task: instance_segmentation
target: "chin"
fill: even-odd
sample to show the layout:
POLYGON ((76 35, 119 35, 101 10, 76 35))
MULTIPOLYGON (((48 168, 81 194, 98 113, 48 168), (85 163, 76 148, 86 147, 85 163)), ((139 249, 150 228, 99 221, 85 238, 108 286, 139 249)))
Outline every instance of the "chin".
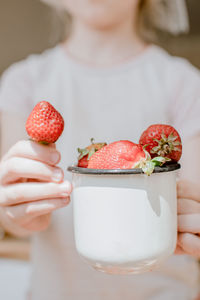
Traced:
POLYGON ((112 18, 108 18, 104 16, 103 17, 98 15, 99 16, 94 15, 91 17, 83 18, 84 23, 88 25, 92 28, 101 30, 106 29, 112 28, 114 26, 120 23, 121 21, 122 20, 112 18))

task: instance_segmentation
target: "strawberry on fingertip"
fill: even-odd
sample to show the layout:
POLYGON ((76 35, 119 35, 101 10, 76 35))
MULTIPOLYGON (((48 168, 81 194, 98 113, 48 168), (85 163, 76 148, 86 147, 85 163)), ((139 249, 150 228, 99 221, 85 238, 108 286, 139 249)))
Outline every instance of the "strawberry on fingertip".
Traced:
POLYGON ((58 139, 62 133, 64 129, 64 120, 60 113, 48 102, 46 101, 40 101, 34 108, 28 118, 26 124, 26 130, 31 139, 37 142, 45 144, 55 143, 58 139))

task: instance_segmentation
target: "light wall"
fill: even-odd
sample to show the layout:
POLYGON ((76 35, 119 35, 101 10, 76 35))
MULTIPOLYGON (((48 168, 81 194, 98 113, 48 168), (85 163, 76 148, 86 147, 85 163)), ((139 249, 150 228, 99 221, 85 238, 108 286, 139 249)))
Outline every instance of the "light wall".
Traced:
MULTIPOLYGON (((52 31, 56 20, 51 10, 46 6, 39 2, 39 0, 0 0, 0 40, 1 38, 0 47, 0 73, 14 62, 25 58, 28 54, 41 52, 47 48, 53 46, 56 39, 55 35, 52 31)), ((57 27, 58 23, 57 21, 56 27, 57 27)))

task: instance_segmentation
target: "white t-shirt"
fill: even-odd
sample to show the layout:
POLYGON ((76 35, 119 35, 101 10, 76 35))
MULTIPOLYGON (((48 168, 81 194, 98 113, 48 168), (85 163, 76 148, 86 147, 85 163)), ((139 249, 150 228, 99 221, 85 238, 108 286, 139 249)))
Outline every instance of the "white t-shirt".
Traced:
MULTIPOLYGON (((168 123, 175 126, 183 138, 183 142, 191 136, 200 132, 200 75, 198 70, 193 67, 185 60, 168 55, 165 51, 156 46, 150 46, 141 54, 135 58, 123 64, 109 68, 95 68, 86 66, 79 63, 67 56, 62 47, 58 46, 39 55, 33 55, 9 68, 2 77, 0 93, 0 108, 28 115, 36 103, 42 100, 50 101, 63 115, 66 123, 64 132, 57 145, 62 155, 61 167, 65 170, 66 179, 72 177, 66 170, 68 165, 77 160, 76 148, 88 145, 92 136, 97 141, 104 141, 109 142, 121 139, 127 139, 137 142, 142 131, 151 124, 158 123, 168 123)), ((123 276, 112 276, 97 272, 82 261, 75 249, 73 231, 72 202, 69 206, 54 213, 51 226, 46 232, 36 234, 33 239, 32 256, 33 267, 32 286, 32 300, 124 300, 192 300, 196 296, 199 284, 198 279, 199 274, 197 262, 189 256, 173 256, 157 271, 141 275, 123 276)))

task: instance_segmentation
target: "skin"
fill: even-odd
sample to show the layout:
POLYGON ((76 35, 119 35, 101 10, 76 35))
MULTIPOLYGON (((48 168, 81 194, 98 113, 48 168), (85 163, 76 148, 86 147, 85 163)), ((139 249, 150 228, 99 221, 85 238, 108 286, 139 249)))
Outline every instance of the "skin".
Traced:
POLYGON ((68 53, 70 55, 78 61, 94 66, 107 67, 114 64, 118 64, 127 60, 141 53, 147 46, 145 42, 141 40, 137 33, 137 28, 136 24, 139 0, 127 0, 123 1, 119 0, 97 0, 93 1, 89 0, 65 0, 64 2, 67 10, 73 17, 71 34, 63 46, 68 53))
POLYGON ((139 0, 124 0, 123 2, 120 0, 64 0, 62 2, 64 7, 69 13, 69 14, 73 16, 73 20, 77 22, 77 20, 92 30, 99 31, 107 31, 111 29, 116 28, 119 24, 124 23, 125 19, 130 19, 133 24, 135 23, 137 11, 139 0))
MULTIPOLYGON (((11 146, 8 152, 5 146, 8 135, 8 129, 10 124, 9 115, 2 121, 2 143, 5 154, 2 159, 0 165, 0 221, 9 232, 18 236, 26 236, 38 231, 42 231, 49 227, 52 212, 67 205, 72 188, 70 182, 63 182, 63 171, 56 166, 60 158, 60 154, 53 145, 46 147, 29 141, 23 140, 11 146), (52 160, 52 154, 57 154, 57 159, 52 160), (55 170, 61 177, 54 178, 55 170)), ((72 33, 63 46, 66 51, 77 60, 95 66, 107 66, 125 61, 141 53, 148 46, 137 36, 136 23, 138 0, 84 0, 63 0, 65 7, 73 16, 72 33)), ((198 135, 185 142, 182 163, 182 170, 177 187, 178 195, 178 237, 177 254, 187 254, 200 258, 200 190, 199 186, 200 177, 199 173, 200 163, 200 139, 198 135)), ((16 120, 16 117, 12 116, 12 123, 24 125, 24 120, 16 120)), ((20 136, 15 135, 16 141, 20 139, 20 136)))
POLYGON ((178 240, 176 254, 188 254, 194 256, 192 257, 200 258, 200 188, 199 184, 200 180, 199 168, 200 164, 200 159, 199 155, 200 147, 200 135, 196 135, 188 140, 183 146, 183 156, 181 161, 182 169, 180 175, 180 180, 177 185, 178 205, 178 240))

